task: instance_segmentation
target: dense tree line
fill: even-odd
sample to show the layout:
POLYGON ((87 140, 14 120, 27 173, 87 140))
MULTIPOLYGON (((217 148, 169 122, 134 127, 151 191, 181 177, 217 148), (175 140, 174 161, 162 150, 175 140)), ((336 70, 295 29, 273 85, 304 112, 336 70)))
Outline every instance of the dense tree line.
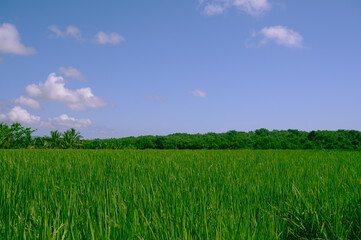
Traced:
POLYGON ((165 136, 149 136, 131 137, 116 139, 105 139, 83 140, 83 148, 90 149, 346 149, 361 150, 361 132, 353 130, 321 131, 313 131, 309 132, 290 129, 288 130, 276 130, 270 131, 266 129, 258 129, 258 130, 247 132, 229 131, 226 133, 190 134, 178 133, 165 136))
POLYGON ((178 133, 165 136, 147 136, 106 139, 83 140, 79 132, 72 128, 64 132, 54 131, 50 131, 50 136, 36 137, 31 136, 34 131, 29 128, 22 127, 19 123, 15 123, 10 126, 4 123, 0 123, 0 148, 4 149, 29 148, 47 149, 56 148, 64 149, 68 148, 89 149, 340 149, 361 150, 361 132, 354 130, 320 131, 313 131, 309 132, 290 129, 288 130, 276 130, 270 131, 264 128, 248 132, 229 131, 225 133, 192 134, 178 133))

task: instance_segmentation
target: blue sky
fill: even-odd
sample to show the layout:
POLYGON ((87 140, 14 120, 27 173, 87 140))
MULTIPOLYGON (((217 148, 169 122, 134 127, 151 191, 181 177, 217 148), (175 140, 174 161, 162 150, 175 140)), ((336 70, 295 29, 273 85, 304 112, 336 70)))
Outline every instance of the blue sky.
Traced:
POLYGON ((54 129, 77 128, 85 138, 101 138, 146 135, 163 135, 178 132, 196 133, 225 132, 229 130, 248 131, 260 128, 314 130, 361 129, 361 1, 356 0, 344 1, 225 0, 151 1, 99 1, 91 0, 37 1, 2 0, 0 7, 0 120, 11 123, 16 121, 38 130, 36 134, 43 135, 54 129))

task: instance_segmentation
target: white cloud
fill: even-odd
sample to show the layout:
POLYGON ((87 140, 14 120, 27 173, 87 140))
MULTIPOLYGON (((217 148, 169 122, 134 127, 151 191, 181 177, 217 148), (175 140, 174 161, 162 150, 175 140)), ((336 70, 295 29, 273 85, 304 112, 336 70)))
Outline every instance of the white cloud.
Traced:
POLYGON ((60 66, 59 71, 65 78, 71 78, 81 80, 86 80, 86 77, 78 70, 72 67, 64 68, 66 67, 61 67, 60 66))
POLYGON ((224 13, 225 7, 218 5, 212 4, 208 4, 204 9, 204 13, 209 16, 220 14, 224 13))
POLYGON ((0 63, 1 65, 4 61, 4 59, 2 58, 0 58, 0 63))
POLYGON ((270 3, 266 0, 202 0, 198 2, 202 5, 206 4, 204 8, 204 14, 210 16, 224 13, 227 9, 232 8, 236 8, 241 11, 245 12, 251 15, 259 15, 270 9, 270 3))
POLYGON ((17 122, 22 124, 27 127, 39 128, 53 128, 57 129, 70 128, 85 128, 93 126, 93 124, 90 119, 77 119, 64 114, 58 117, 50 118, 44 121, 38 116, 31 115, 28 111, 18 106, 11 109, 9 113, 5 114, 0 114, 0 120, 3 121, 12 123, 17 122))
POLYGON ((32 125, 36 125, 40 124, 40 117, 36 116, 34 116, 29 113, 24 109, 18 106, 15 106, 9 113, 5 114, 0 114, 0 120, 8 122, 18 122, 23 124, 32 125))
POLYGON ((146 97, 148 98, 147 99, 155 101, 165 101, 168 99, 165 97, 161 97, 158 95, 150 95, 146 97))
POLYGON ((270 9, 270 5, 268 1, 269 0, 234 0, 234 6, 252 15, 257 15, 261 14, 270 9))
POLYGON ((67 26, 66 29, 66 34, 71 36, 79 40, 81 38, 81 34, 80 30, 76 27, 72 26, 67 26))
POLYGON ((3 23, 5 24, 0 25, 0 53, 6 53, 22 55, 28 55, 36 53, 36 51, 34 48, 26 47, 21 43, 21 39, 19 33, 14 25, 7 23, 3 23))
MULTIPOLYGON (((28 99, 32 99, 38 101, 52 101, 64 103, 68 108, 75 111, 79 111, 84 110, 88 108, 97 108, 104 107, 108 104, 106 101, 98 97, 94 96, 90 88, 83 88, 75 90, 71 90, 65 87, 65 82, 64 78, 60 76, 56 76, 56 73, 50 73, 45 83, 40 82, 39 84, 35 84, 29 85, 25 88, 26 95, 22 97, 28 99)), ((13 101, 21 102, 20 98, 13 101)), ((31 106, 28 104, 29 108, 31 106)))
POLYGON ((84 128, 88 127, 93 126, 93 125, 90 119, 77 119, 69 116, 65 114, 62 114, 61 116, 53 118, 54 119, 50 118, 45 122, 45 125, 48 124, 53 127, 57 128, 57 127, 76 128, 84 128))
POLYGON ((266 27, 264 28, 259 32, 263 37, 261 44, 265 44, 269 41, 273 41, 278 44, 281 45, 288 47, 302 47, 303 38, 300 34, 293 30, 283 26, 274 26, 272 27, 266 27))
POLYGON ((48 29, 56 34, 56 37, 59 37, 64 38, 65 37, 65 33, 63 33, 56 25, 52 25, 48 27, 48 29))
POLYGON ((78 27, 72 26, 67 26, 65 29, 65 31, 60 30, 57 25, 51 25, 47 28, 54 33, 56 37, 65 38, 66 36, 70 36, 78 40, 82 39, 81 38, 81 32, 78 27))
POLYGON ((110 43, 113 44, 117 44, 125 41, 124 37, 120 35, 119 34, 114 32, 107 34, 101 31, 100 31, 96 34, 95 38, 95 42, 101 44, 106 44, 110 43))
POLYGON ((207 93, 203 91, 199 90, 193 90, 195 91, 191 91, 191 94, 195 96, 204 98, 207 97, 207 93))
POLYGON ((36 100, 25 96, 21 96, 20 98, 16 99, 15 99, 12 101, 13 103, 22 105, 35 109, 41 109, 41 107, 39 101, 36 100))

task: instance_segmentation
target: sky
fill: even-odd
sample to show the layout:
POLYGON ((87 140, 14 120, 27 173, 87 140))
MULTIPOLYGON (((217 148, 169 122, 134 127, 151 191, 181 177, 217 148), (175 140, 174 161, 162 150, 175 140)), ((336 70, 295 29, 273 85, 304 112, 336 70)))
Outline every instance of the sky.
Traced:
POLYGON ((19 122, 24 126, 36 129, 35 135, 49 135, 50 130, 76 128, 86 138, 105 138, 147 135, 165 135, 179 132, 188 133, 226 132, 230 130, 251 131, 261 128, 273 129, 326 130, 349 129, 361 130, 361 1, 357 0, 307 0, 303 1, 267 0, 188 0, 184 1, 166 0, 153 1, 143 0, 102 1, 98 0, 57 1, 33 0, 0 0, 0 122, 19 122))

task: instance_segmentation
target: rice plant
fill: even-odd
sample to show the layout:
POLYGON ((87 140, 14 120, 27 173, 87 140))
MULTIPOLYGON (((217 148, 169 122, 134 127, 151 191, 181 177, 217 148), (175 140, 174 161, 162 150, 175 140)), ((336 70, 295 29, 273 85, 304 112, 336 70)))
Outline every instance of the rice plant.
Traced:
POLYGON ((125 150, 118 151, 101 150, 0 150, 0 239, 361 239, 361 153, 344 151, 286 150, 125 150))

